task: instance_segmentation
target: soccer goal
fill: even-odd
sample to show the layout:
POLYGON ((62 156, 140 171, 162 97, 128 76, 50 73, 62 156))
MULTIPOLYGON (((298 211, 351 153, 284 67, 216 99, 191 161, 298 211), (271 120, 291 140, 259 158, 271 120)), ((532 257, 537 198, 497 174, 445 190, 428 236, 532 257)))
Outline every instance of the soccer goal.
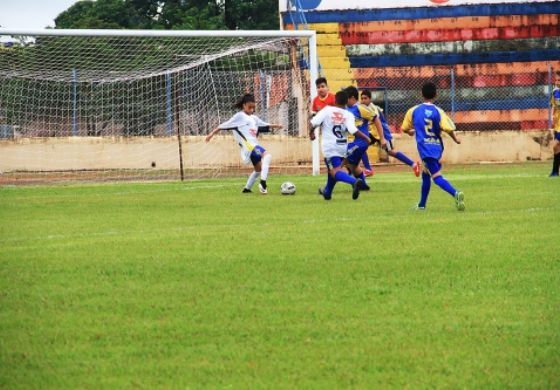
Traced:
POLYGON ((203 142, 206 134, 234 113, 236 100, 245 93, 254 93, 257 105, 256 114, 265 121, 284 124, 284 129, 263 135, 262 145, 273 154, 273 171, 287 173, 295 170, 317 174, 319 170, 319 151, 317 141, 310 143, 306 137, 310 96, 315 94, 314 81, 317 76, 315 31, 171 31, 149 30, 52 30, 27 31, 0 29, 0 162, 1 180, 128 180, 184 179, 236 175, 249 168, 240 161, 238 147, 229 133, 224 131, 210 143, 203 142))

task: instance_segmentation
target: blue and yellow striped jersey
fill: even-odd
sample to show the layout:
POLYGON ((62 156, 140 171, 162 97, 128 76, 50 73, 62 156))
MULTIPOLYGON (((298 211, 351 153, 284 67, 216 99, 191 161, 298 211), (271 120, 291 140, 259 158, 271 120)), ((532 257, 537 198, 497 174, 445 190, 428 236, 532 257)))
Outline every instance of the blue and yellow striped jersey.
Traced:
POLYGON ((455 130, 455 125, 451 119, 447 116, 443 110, 431 103, 424 103, 413 107, 407 111, 401 127, 403 131, 414 129, 419 154, 422 159, 431 158, 440 159, 443 152, 443 143, 441 137, 441 130, 450 133, 455 130))
MULTIPOLYGON (((355 124, 359 131, 360 131, 369 137, 369 125, 376 117, 377 113, 370 110, 363 105, 358 103, 352 106, 348 106, 347 109, 349 111, 354 115, 355 119, 355 124)), ((361 139, 357 138, 355 142, 363 143, 367 143, 361 139)))
POLYGON ((551 106, 553 110, 553 122, 552 124, 553 128, 556 132, 560 132, 560 88, 556 87, 553 91, 551 95, 551 106))

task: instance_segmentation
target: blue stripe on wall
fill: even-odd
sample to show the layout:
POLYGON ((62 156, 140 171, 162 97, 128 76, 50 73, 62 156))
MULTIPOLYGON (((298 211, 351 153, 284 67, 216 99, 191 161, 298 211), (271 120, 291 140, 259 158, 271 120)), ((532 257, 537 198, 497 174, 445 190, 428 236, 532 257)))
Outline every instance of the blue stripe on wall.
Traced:
POLYGON ((508 99, 480 100, 458 101, 455 106, 456 111, 473 111, 496 110, 504 110, 519 109, 521 110, 537 108, 543 109, 549 107, 549 101, 545 98, 525 98, 521 99, 508 99))
MULTIPOLYGON (((312 11, 305 12, 305 15, 307 23, 342 23, 374 21, 417 19, 433 19, 447 17, 484 16, 515 15, 560 14, 560 1, 553 1, 541 3, 527 3, 493 4, 454 6, 428 7, 382 9, 352 10, 312 11)), ((289 13, 283 13, 282 17, 284 25, 292 22, 289 13)))
MULTIPOLYGON (((549 101, 545 98, 533 98, 529 99, 499 99, 485 100, 469 100, 457 101, 455 104, 455 112, 462 111, 476 111, 499 110, 507 110, 518 109, 522 110, 529 109, 544 109, 549 107, 549 101)), ((400 113, 404 113, 412 106, 410 103, 396 102, 389 102, 388 114, 400 113)), ((436 101, 436 104, 446 112, 452 112, 451 103, 448 101, 436 101)))
POLYGON ((544 50, 510 51, 486 53, 464 53, 421 55, 361 56, 349 56, 351 68, 357 68, 400 66, 444 65, 490 63, 527 62, 537 61, 560 60, 560 49, 544 50))

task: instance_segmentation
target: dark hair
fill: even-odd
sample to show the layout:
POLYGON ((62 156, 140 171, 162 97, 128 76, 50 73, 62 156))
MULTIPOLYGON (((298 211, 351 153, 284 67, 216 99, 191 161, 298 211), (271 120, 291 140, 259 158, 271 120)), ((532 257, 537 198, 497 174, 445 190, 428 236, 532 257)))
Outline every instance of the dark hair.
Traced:
POLYGON ((371 99, 372 98, 372 94, 370 90, 362 90, 361 92, 361 96, 366 96, 371 99))
POLYGON ((328 85, 327 80, 325 77, 320 77, 316 79, 315 84, 317 87, 321 84, 323 84, 328 85))
POLYGON ((255 99, 253 95, 253 94, 246 93, 239 99, 235 105, 235 108, 240 109, 242 109, 244 104, 252 102, 253 103, 255 103, 255 99))
POLYGON ((343 90, 342 91, 338 91, 335 95, 335 102, 336 104, 341 106, 346 105, 348 101, 348 97, 347 93, 343 90))
POLYGON ((437 91, 436 86, 433 82, 426 82, 422 87, 422 94, 424 98, 430 100, 435 98, 436 94, 437 91))
POLYGON ((356 99, 357 101, 359 98, 359 93, 357 88, 353 86, 350 86, 346 88, 344 90, 348 96, 348 98, 352 97, 356 99))

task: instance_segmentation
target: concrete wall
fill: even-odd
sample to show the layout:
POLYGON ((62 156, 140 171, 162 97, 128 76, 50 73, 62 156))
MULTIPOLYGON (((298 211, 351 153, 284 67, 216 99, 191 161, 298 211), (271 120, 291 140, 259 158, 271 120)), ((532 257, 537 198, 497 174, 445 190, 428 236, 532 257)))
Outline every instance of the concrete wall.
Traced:
MULTIPOLYGON (((455 144, 450 137, 443 136, 445 147, 443 162, 453 164, 463 164, 515 162, 523 162, 529 160, 547 160, 552 158, 551 134, 547 131, 524 132, 516 131, 489 132, 474 132, 456 133, 461 141, 460 145, 455 144)), ((411 156, 417 156, 414 138, 403 134, 395 135, 394 143, 397 149, 411 156)))
MULTIPOLYGON (((125 138, 69 137, 67 138, 24 138, 0 141, 0 171, 6 172, 15 171, 92 170, 101 169, 150 169, 153 162, 156 169, 177 169, 179 165, 177 138, 125 138)), ((534 132, 502 131, 500 132, 474 132, 458 133, 462 141, 462 145, 455 145, 450 138, 444 136, 446 149, 444 161, 450 163, 515 162, 530 160, 545 160, 552 157, 550 141, 552 136, 547 132, 534 132)), ((194 168, 242 166, 237 145, 232 141, 231 137, 217 136, 207 145, 201 137, 190 137, 183 140, 183 153, 185 167, 194 168)), ((267 150, 273 154, 273 165, 298 165, 310 163, 311 145, 308 138, 291 138, 270 136, 262 141, 267 150)), ((398 149, 412 156, 417 156, 414 139, 406 135, 395 134, 395 144, 398 149)))

